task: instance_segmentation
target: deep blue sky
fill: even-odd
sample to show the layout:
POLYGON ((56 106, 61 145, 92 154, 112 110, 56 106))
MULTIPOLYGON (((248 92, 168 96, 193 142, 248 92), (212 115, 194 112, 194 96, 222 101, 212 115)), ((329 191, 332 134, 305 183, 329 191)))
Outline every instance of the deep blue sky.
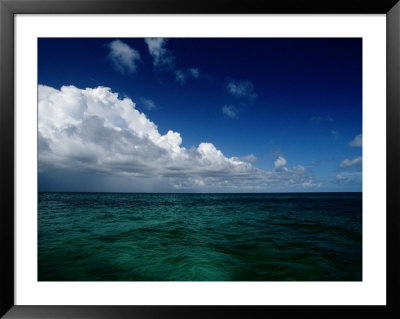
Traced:
MULTIPOLYGON (((132 72, 118 68, 110 56, 110 43, 117 39, 62 39, 40 38, 38 42, 38 83, 58 90, 63 86, 71 85, 80 89, 95 88, 99 86, 108 87, 121 98, 128 97, 136 103, 136 108, 157 125, 160 134, 166 134, 170 129, 181 134, 183 147, 189 149, 203 142, 210 142, 227 157, 243 157, 252 153, 257 160, 250 163, 255 167, 267 171, 276 169, 275 161, 279 158, 285 158, 288 169, 301 165, 312 177, 315 186, 306 189, 286 187, 276 191, 361 191, 361 162, 362 148, 348 145, 362 132, 362 40, 350 38, 305 39, 300 38, 242 39, 201 38, 185 39, 171 38, 164 42, 162 59, 170 58, 168 65, 157 67, 144 39, 119 38, 119 40, 140 54, 140 59, 134 61, 136 69, 132 72), (176 78, 178 69, 184 72, 185 80, 181 83, 176 78), (229 89, 232 83, 245 92, 236 94, 229 89), (146 107, 146 101, 151 100, 156 107, 146 107), (190 74, 189 68, 198 70, 196 76, 190 74)), ((74 190, 76 186, 66 189, 61 187, 60 176, 57 183, 45 172, 39 175, 39 190, 74 190)), ((88 185, 77 190, 99 190, 88 185)))

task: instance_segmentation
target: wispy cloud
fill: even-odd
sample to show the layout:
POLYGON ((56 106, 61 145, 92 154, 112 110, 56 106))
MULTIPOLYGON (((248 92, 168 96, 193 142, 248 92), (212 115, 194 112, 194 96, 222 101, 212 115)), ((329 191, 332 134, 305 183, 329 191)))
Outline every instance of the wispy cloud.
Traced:
POLYGON ((338 140, 340 136, 340 133, 339 132, 335 130, 331 130, 331 137, 336 140, 338 140))
POLYGON ((236 118, 237 118, 238 111, 234 106, 230 105, 224 105, 222 108, 222 113, 228 117, 233 119, 236 118))
POLYGON ((175 80, 182 85, 186 84, 186 83, 189 78, 193 78, 197 79, 200 75, 200 69, 193 67, 185 69, 177 68, 176 65, 176 57, 167 49, 167 45, 168 39, 162 38, 146 38, 145 43, 147 44, 149 53, 153 58, 153 62, 154 70, 158 71, 162 71, 173 72, 175 76, 175 80))
POLYGON ((179 69, 175 71, 176 81, 182 85, 186 83, 189 78, 191 77, 196 79, 199 78, 200 73, 199 69, 195 68, 190 68, 185 71, 186 70, 179 69))
POLYGON ((197 68, 190 68, 189 67, 188 72, 193 78, 198 78, 200 74, 200 70, 197 68))
POLYGON ((318 166, 322 163, 325 162, 329 162, 327 163, 338 161, 333 157, 328 157, 330 158, 326 158, 315 160, 311 162, 311 166, 318 166))
POLYGON ((360 172, 342 172, 344 173, 337 174, 334 181, 337 184, 351 184, 349 185, 361 184, 362 180, 362 173, 360 172))
POLYGON ((186 83, 188 76, 189 75, 182 70, 176 70, 175 73, 175 77, 176 81, 182 85, 186 83))
POLYGON ((362 147, 362 134, 358 134, 360 135, 356 135, 353 140, 349 142, 349 146, 354 147, 362 147))
POLYGON ((362 156, 351 159, 347 159, 343 160, 339 166, 341 168, 347 168, 353 166, 358 166, 362 164, 362 156))
POLYGON ((167 50, 166 46, 168 39, 162 38, 146 38, 145 43, 147 44, 149 53, 153 58, 153 65, 156 70, 173 70, 175 67, 175 58, 169 50, 167 50))
MULTIPOLYGON (((287 167, 286 159, 282 157, 275 160, 275 168, 271 170, 262 170, 250 165, 255 158, 252 154, 243 159, 236 157, 227 157, 210 142, 203 142, 188 149, 182 146, 182 138, 179 132, 170 130, 162 136, 157 127, 145 114, 138 111, 134 102, 128 98, 121 99, 118 94, 105 87, 81 89, 71 86, 63 86, 60 90, 39 84, 38 91, 38 108, 39 164, 40 180, 57 175, 62 181, 78 174, 84 174, 93 187, 103 186, 102 190, 113 191, 115 185, 125 185, 124 191, 162 190, 169 191, 187 190, 196 191, 260 191, 298 189, 319 186, 313 180, 312 173, 299 166, 291 168, 287 167)), ((76 188, 81 184, 79 179, 68 181, 76 188)))
POLYGON ((142 102, 139 104, 143 105, 145 109, 149 110, 153 110, 157 109, 157 107, 154 101, 150 99, 146 98, 140 98, 140 102, 142 102))
POLYGON ((333 122, 333 118, 331 116, 327 115, 328 116, 318 116, 312 117, 311 116, 310 121, 313 123, 318 125, 324 122, 333 122))
POLYGON ((125 43, 119 40, 115 40, 108 44, 109 49, 110 49, 108 57, 111 61, 115 69, 119 72, 123 74, 128 74, 136 72, 137 68, 137 62, 141 61, 140 53, 125 43))
POLYGON ((232 80, 229 80, 226 86, 227 91, 232 95, 239 98, 246 98, 252 101, 256 99, 258 95, 255 91, 254 85, 249 81, 240 81, 236 82, 232 80))
POLYGON ((270 157, 272 158, 276 158, 280 156, 284 157, 283 156, 283 154, 280 147, 279 146, 276 150, 270 153, 270 157))

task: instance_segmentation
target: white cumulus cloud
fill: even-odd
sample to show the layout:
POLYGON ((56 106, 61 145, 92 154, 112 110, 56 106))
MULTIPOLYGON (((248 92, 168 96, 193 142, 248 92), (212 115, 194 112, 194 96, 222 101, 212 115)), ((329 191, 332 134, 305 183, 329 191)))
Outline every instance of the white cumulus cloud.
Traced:
POLYGON ((362 156, 351 159, 347 159, 343 160, 339 166, 341 168, 345 168, 357 165, 361 165, 362 161, 362 156))
POLYGON ((358 134, 360 135, 356 135, 353 140, 349 142, 349 146, 354 147, 362 147, 362 134, 358 134))
POLYGON ((130 98, 121 98, 109 88, 103 87, 80 89, 74 86, 64 86, 58 89, 39 84, 38 95, 39 181, 55 178, 65 183, 72 176, 86 176, 68 181, 74 190, 83 183, 92 183, 89 189, 112 191, 119 187, 126 191, 153 191, 157 190, 172 191, 258 191, 281 190, 315 187, 320 186, 313 182, 312 174, 300 166, 292 168, 286 168, 286 159, 279 157, 275 162, 275 168, 285 169, 261 170, 251 164, 255 156, 242 159, 235 157, 226 157, 215 145, 206 141, 190 148, 183 147, 181 133, 170 130, 162 136, 157 127, 147 116, 136 109, 136 105, 130 98))
POLYGON ((286 166, 287 163, 286 159, 282 156, 280 156, 275 160, 274 165, 275 168, 279 168, 285 166, 286 166))
POLYGON ((110 51, 108 57, 112 62, 115 69, 119 72, 123 74, 127 73, 127 74, 131 73, 136 72, 137 68, 137 62, 141 61, 140 53, 125 43, 119 40, 115 40, 108 44, 110 51))

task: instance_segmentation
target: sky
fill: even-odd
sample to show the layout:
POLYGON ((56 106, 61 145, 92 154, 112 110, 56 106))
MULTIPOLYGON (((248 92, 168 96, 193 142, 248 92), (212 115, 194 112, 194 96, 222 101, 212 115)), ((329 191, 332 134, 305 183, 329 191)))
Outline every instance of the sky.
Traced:
POLYGON ((40 191, 113 192, 361 192, 362 186, 362 38, 104 38, 38 38, 38 185, 40 191))

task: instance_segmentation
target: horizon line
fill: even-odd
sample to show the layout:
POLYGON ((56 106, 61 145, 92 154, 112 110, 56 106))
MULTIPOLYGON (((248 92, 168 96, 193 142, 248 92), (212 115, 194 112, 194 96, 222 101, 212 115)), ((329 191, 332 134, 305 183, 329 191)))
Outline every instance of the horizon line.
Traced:
POLYGON ((305 192, 134 192, 102 191, 38 191, 38 193, 99 193, 122 194, 299 194, 320 193, 318 194, 325 193, 362 193, 362 191, 325 191, 319 192, 315 191, 305 192))

